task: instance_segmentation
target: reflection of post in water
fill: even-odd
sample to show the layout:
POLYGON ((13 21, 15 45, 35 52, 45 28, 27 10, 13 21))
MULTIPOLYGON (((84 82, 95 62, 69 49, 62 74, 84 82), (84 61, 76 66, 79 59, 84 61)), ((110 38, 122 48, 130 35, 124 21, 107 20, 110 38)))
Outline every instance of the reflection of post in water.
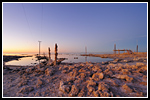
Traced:
POLYGON ((39 68, 40 66, 40 58, 41 60, 40 53, 40 42, 42 41, 38 41, 39 43, 39 68))
POLYGON ((85 45, 85 53, 87 56, 87 47, 85 45))
POLYGON ((85 63, 87 60, 87 47, 85 45, 85 55, 86 53, 85 59, 85 63))
POLYGON ((85 56, 85 63, 87 60, 87 56, 85 56))

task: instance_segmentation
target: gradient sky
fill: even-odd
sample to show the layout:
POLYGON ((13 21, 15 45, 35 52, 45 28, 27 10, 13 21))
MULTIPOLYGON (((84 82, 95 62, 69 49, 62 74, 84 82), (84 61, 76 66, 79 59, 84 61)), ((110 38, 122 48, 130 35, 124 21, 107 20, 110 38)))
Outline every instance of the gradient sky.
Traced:
POLYGON ((87 46, 87 52, 112 52, 115 42, 117 49, 127 49, 136 50, 136 46, 138 42, 139 51, 146 51, 147 47, 147 3, 3 3, 3 52, 33 52, 38 53, 39 43, 38 45, 38 40, 41 40, 41 52, 47 52, 50 46, 52 53, 54 50, 55 43, 59 44, 58 45, 58 52, 85 52, 85 46, 87 46))

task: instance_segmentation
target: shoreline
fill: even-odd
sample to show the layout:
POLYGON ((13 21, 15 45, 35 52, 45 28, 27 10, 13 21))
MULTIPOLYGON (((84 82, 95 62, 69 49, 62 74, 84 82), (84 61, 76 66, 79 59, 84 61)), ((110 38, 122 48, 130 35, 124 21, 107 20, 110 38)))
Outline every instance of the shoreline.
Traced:
POLYGON ((134 54, 123 53, 119 54, 81 54, 81 56, 90 56, 95 57, 108 58, 126 58, 131 57, 129 58, 138 57, 147 57, 147 52, 134 52, 134 54))
MULTIPOLYGON (((83 63, 60 63, 59 65, 53 66, 46 65, 42 64, 40 67, 39 65, 28 67, 18 67, 11 70, 7 69, 3 69, 3 96, 6 97, 73 97, 127 97, 144 97, 148 96, 147 91, 147 54, 141 54, 139 55, 118 55, 116 58, 115 56, 113 61, 109 61, 98 63, 87 62, 83 63)), ((104 55, 111 56, 113 55, 106 54, 104 55)), ((99 55, 97 56, 101 56, 103 55, 99 55)))
POLYGON ((23 56, 11 55, 3 55, 3 62, 6 62, 14 60, 18 60, 19 58, 28 57, 33 57, 29 55, 27 56, 23 56))

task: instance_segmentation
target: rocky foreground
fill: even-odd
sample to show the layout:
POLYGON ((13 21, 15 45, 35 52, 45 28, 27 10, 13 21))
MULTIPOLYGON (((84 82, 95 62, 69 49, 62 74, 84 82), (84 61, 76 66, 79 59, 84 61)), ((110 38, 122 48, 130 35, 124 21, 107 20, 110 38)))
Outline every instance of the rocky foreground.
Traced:
POLYGON ((81 63, 71 64, 67 63, 63 63, 59 65, 55 66, 46 66, 42 65, 40 68, 39 65, 31 67, 20 67, 12 70, 8 69, 4 69, 3 72, 3 96, 6 97, 75 97, 129 97, 146 97, 147 95, 147 57, 136 57, 138 58, 122 59, 114 59, 114 61, 111 61, 99 63, 90 63, 92 62, 81 63))

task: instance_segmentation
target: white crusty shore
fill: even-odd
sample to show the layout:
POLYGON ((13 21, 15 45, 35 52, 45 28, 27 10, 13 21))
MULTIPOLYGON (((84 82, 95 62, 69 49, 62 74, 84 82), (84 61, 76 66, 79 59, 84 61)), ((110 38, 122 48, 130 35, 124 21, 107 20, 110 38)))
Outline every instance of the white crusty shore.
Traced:
POLYGON ((144 56, 137 57, 120 58, 117 58, 112 61, 105 62, 99 63, 93 63, 89 62, 81 63, 61 63, 60 65, 52 66, 47 65, 47 66, 42 65, 40 68, 37 64, 37 66, 29 67, 17 67, 12 70, 7 69, 3 69, 3 97, 75 97, 129 97, 146 97, 147 95, 147 58, 148 57, 144 56))

